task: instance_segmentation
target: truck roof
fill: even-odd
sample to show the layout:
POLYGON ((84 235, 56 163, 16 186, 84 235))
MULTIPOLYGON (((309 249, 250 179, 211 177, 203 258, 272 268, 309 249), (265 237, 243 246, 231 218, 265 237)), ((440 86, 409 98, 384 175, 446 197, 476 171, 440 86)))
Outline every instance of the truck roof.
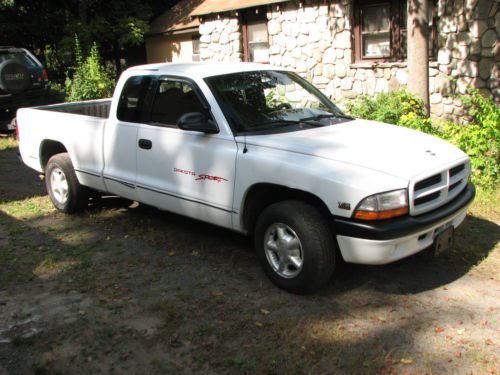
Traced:
POLYGON ((126 70, 134 72, 139 71, 148 72, 155 71, 159 74, 163 74, 178 75, 182 76, 203 78, 213 76, 249 71, 262 70, 278 70, 287 71, 282 67, 277 67, 266 64, 238 62, 190 62, 188 63, 171 63, 149 64, 132 67, 126 70))

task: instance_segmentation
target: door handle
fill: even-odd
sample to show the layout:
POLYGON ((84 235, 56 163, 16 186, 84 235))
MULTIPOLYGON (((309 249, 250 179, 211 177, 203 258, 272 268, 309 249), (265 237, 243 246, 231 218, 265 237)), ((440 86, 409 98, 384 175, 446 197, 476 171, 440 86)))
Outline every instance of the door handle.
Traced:
POLYGON ((138 145, 141 149, 145 149, 148 150, 152 148, 152 141, 147 139, 140 139, 139 138, 138 145))

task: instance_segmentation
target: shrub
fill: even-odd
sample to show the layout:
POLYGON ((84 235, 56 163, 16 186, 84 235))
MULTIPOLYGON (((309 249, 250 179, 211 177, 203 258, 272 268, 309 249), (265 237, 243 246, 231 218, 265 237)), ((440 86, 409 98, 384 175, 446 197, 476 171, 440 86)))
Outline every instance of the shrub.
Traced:
POLYGON ((500 109, 493 100, 482 96, 479 91, 471 89, 469 92, 470 96, 465 96, 461 98, 467 108, 468 106, 468 113, 472 119, 472 123, 465 125, 458 125, 451 122, 446 122, 443 126, 443 132, 444 138, 454 144, 468 154, 471 159, 471 164, 473 172, 473 181, 477 184, 485 188, 489 189, 497 187, 500 180, 500 109))
POLYGON ((496 188, 500 181, 500 110, 493 100, 482 96, 479 91, 471 89, 468 96, 461 97, 472 121, 469 125, 463 125, 455 124, 449 121, 436 125, 425 114, 422 101, 406 91, 400 91, 379 94, 373 97, 362 96, 353 101, 346 106, 349 113, 356 117, 400 125, 440 137, 454 144, 468 154, 471 159, 472 173, 472 179, 477 185, 487 189, 496 188))
POLYGON ((104 98, 112 95, 115 84, 112 74, 106 70, 102 64, 99 52, 96 43, 94 42, 86 59, 84 61, 78 37, 75 37, 75 65, 72 78, 67 74, 66 84, 67 100, 71 102, 78 101, 104 98))
POLYGON ((347 110, 350 114, 356 117, 393 124, 397 124, 402 116, 413 114, 419 117, 423 117, 425 112, 423 101, 404 90, 387 93, 380 93, 373 97, 365 96, 361 96, 354 100, 346 104, 347 110))
POLYGON ((443 138, 444 134, 440 128, 433 125, 432 120, 428 117, 420 116, 413 112, 402 115, 399 119, 396 124, 402 126, 427 133, 436 136, 443 138))

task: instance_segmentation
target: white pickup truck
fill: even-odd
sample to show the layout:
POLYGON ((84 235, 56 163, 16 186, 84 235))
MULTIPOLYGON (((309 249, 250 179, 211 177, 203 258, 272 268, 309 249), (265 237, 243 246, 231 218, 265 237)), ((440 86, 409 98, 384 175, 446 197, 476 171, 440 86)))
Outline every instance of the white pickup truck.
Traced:
POLYGON ((125 71, 118 82, 113 99, 21 109, 17 113, 20 155, 25 164, 45 175, 48 192, 56 208, 69 214, 86 208, 90 193, 97 191, 120 196, 254 236, 257 255, 267 275, 279 287, 298 294, 314 291, 329 282, 340 256, 347 262, 384 265, 433 246, 437 252, 449 248, 453 242, 453 231, 465 218, 467 208, 476 193, 469 181, 470 163, 466 154, 440 139, 401 127, 348 117, 316 88, 293 72, 265 65, 238 63, 188 63, 138 66, 125 71))

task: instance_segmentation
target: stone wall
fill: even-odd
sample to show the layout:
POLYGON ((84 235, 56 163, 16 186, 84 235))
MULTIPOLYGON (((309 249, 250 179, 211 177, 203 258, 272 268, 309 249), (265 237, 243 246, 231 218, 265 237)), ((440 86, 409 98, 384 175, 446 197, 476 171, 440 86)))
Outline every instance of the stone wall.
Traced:
MULTIPOLYGON (((270 64, 291 68, 312 82, 336 102, 354 98, 359 95, 395 90, 405 86, 408 81, 406 63, 354 63, 353 58, 353 5, 351 0, 312 1, 308 0, 303 2, 293 1, 268 6, 267 14, 270 49, 270 64)), ((433 117, 453 119, 460 122, 464 113, 461 101, 453 98, 458 93, 465 94, 468 86, 480 89, 484 95, 491 96, 500 101, 499 84, 500 80, 499 65, 500 56, 498 38, 500 31, 499 0, 439 0, 438 9, 438 55, 429 68, 431 113, 433 117)), ((237 15, 233 14, 204 21, 200 27, 200 52, 202 60, 242 61, 242 34, 237 15)))
POLYGON ((459 120, 463 113, 460 101, 452 98, 454 94, 466 94, 468 86, 479 89, 486 96, 493 97, 495 101, 500 102, 500 72, 499 68, 500 58, 500 44, 498 40, 500 29, 499 0, 440 0, 438 9, 439 23, 439 50, 437 58, 437 64, 439 71, 434 83, 431 80, 431 109, 434 115, 449 117, 459 120))
POLYGON ((242 33, 238 18, 235 14, 229 16, 208 18, 202 22, 199 28, 200 36, 200 61, 243 61, 242 33))

